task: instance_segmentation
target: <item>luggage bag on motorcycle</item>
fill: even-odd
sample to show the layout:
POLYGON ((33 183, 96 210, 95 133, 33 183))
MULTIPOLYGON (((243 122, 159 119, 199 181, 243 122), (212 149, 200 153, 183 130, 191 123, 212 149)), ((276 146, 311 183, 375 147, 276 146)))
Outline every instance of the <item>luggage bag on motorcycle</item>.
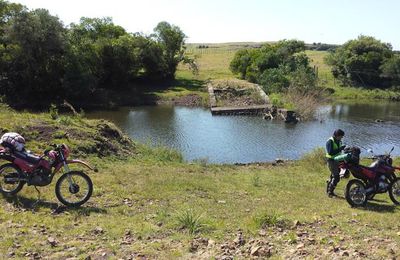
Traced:
POLYGON ((0 140, 0 144, 4 147, 8 148, 14 151, 21 151, 24 149, 25 145, 25 140, 20 134, 11 132, 3 135, 0 140))

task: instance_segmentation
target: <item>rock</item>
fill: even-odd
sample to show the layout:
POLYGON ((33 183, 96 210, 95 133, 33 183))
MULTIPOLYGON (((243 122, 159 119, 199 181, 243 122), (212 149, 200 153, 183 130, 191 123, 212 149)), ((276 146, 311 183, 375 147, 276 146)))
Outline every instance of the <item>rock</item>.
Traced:
POLYGON ((304 248, 306 246, 302 243, 298 245, 297 245, 296 249, 299 250, 304 248))
POLYGON ((293 222, 293 227, 296 227, 301 225, 300 221, 296 220, 293 222))
POLYGON ((226 204, 226 201, 224 200, 218 200, 218 203, 221 204, 226 204))
POLYGON ((349 257, 350 255, 348 251, 342 251, 340 254, 340 256, 345 257, 349 257))
POLYGON ((266 236, 267 232, 264 230, 260 230, 259 233, 260 236, 266 236))
POLYGON ((215 241, 210 239, 208 241, 208 245, 207 246, 211 247, 215 245, 215 241))
POLYGON ((251 251, 250 255, 253 256, 258 256, 258 251, 262 248, 260 246, 256 246, 252 248, 251 251))
POLYGON ((240 246, 244 245, 246 241, 245 240, 243 236, 242 231, 239 231, 236 238, 233 241, 235 245, 240 246))
POLYGON ((316 240, 313 238, 307 238, 307 239, 311 244, 315 243, 316 240))
POLYGON ((48 237, 47 242, 53 247, 57 246, 58 242, 57 240, 56 242, 56 239, 52 237, 48 237))
POLYGON ((96 227, 93 232, 93 233, 97 235, 104 234, 104 230, 100 227, 96 227))
POLYGON ((250 255, 252 256, 265 257, 269 257, 271 256, 271 252, 270 248, 266 248, 261 246, 253 246, 250 251, 250 255))
POLYGON ((198 251, 199 248, 205 247, 209 245, 209 239, 205 238, 195 238, 190 242, 189 251, 193 253, 198 251))

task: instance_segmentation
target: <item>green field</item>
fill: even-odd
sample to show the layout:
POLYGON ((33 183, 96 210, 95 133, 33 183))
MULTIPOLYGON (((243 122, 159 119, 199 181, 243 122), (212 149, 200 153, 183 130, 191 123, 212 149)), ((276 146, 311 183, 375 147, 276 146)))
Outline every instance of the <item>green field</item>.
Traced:
MULTIPOLYGON (((236 78, 229 69, 230 62, 233 58, 236 51, 243 48, 253 48, 260 45, 260 43, 228 43, 224 44, 188 44, 186 53, 193 57, 197 57, 197 61, 200 69, 199 75, 193 75, 186 66, 181 64, 178 68, 177 75, 178 84, 162 91, 154 92, 162 98, 170 99, 176 96, 181 96, 191 94, 198 94, 205 100, 203 103, 207 104, 207 94, 204 85, 207 80, 218 79, 225 79, 236 78), (199 45, 205 45, 209 47, 205 49, 198 49, 199 45)), ((345 87, 341 86, 339 81, 335 80, 331 72, 330 66, 324 63, 324 57, 329 53, 326 51, 306 51, 306 54, 310 57, 312 64, 318 67, 319 83, 322 87, 333 89, 334 93, 331 97, 332 101, 355 100, 363 100, 367 101, 377 99, 396 100, 400 99, 400 92, 388 90, 373 89, 365 89, 353 87, 345 87)))
MULTIPOLYGON (((292 257, 327 258, 347 256, 354 258, 387 258, 400 257, 399 209, 392 204, 386 195, 380 195, 365 208, 359 209, 350 208, 342 196, 335 199, 328 198, 324 192, 328 171, 323 161, 323 152, 319 150, 298 161, 275 165, 268 164, 243 166, 223 165, 210 165, 205 160, 189 164, 182 161, 182 156, 178 153, 165 148, 149 148, 143 145, 131 143, 113 131, 120 132, 110 123, 99 120, 87 120, 79 116, 72 117, 62 116, 53 120, 49 114, 18 113, 2 107, 0 112, 1 131, 19 131, 28 138, 27 147, 37 152, 43 150, 47 143, 67 142, 78 157, 83 158, 99 168, 99 173, 89 173, 94 183, 94 193, 92 199, 81 208, 55 210, 58 206, 54 191, 54 184, 40 189, 42 193, 42 201, 35 206, 37 195, 33 187, 25 187, 16 198, 2 198, 0 202, 0 257, 62 259, 72 258, 83 259, 89 256, 96 259, 126 259, 138 257, 165 259, 181 258, 208 259, 216 257, 231 256, 240 259, 248 259, 252 254, 277 258, 292 257), (98 146, 99 143, 113 143, 114 152, 110 156, 110 148, 98 146), (69 139, 65 139, 65 133, 70 133, 69 139), (103 132, 103 128, 114 129, 103 132), (240 232, 244 238, 237 238, 240 232), (114 135, 106 135, 111 131, 114 135)), ((337 189, 338 194, 343 194, 344 180, 337 189)))

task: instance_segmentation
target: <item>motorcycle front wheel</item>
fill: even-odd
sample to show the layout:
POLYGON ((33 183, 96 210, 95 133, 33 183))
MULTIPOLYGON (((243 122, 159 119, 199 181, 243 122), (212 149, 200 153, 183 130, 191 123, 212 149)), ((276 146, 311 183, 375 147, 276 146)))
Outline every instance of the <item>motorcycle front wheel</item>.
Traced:
POLYGON ((347 201, 352 207, 356 207, 365 206, 367 202, 366 186, 365 185, 361 180, 355 179, 351 179, 353 180, 350 180, 346 187, 345 193, 345 197, 347 201))
POLYGON ((399 205, 400 203, 400 178, 396 177, 390 184, 388 190, 390 199, 392 200, 394 204, 399 205))
POLYGON ((78 207, 82 205, 89 200, 92 194, 93 190, 93 185, 91 180, 89 176, 84 173, 80 171, 72 171, 62 175, 58 180, 55 187, 55 192, 57 197, 60 202, 67 206, 72 207, 78 207))

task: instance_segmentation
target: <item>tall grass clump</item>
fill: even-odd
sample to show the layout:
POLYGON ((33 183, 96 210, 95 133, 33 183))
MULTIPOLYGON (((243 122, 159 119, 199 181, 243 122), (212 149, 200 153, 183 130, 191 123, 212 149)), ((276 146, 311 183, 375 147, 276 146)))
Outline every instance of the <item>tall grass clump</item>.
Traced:
POLYGON ((290 221, 286 218, 285 218, 281 215, 275 212, 271 212, 269 213, 264 213, 254 217, 254 220, 258 228, 277 227, 281 228, 285 228, 289 227, 290 223, 290 221))
POLYGON ((188 210, 183 211, 178 214, 177 217, 178 224, 181 229, 185 230, 190 234, 192 235, 198 233, 203 229, 204 229, 205 225, 202 221, 202 216, 203 215, 194 213, 193 211, 188 209, 188 210))
POLYGON ((251 179, 252 185, 255 187, 261 187, 261 178, 259 173, 258 172, 254 173, 254 174, 251 179))
POLYGON ((166 163, 171 162, 182 163, 184 160, 182 153, 174 149, 168 147, 162 146, 151 147, 150 145, 145 145, 143 144, 138 146, 140 151, 140 154, 144 156, 143 157, 151 159, 155 161, 166 163))

